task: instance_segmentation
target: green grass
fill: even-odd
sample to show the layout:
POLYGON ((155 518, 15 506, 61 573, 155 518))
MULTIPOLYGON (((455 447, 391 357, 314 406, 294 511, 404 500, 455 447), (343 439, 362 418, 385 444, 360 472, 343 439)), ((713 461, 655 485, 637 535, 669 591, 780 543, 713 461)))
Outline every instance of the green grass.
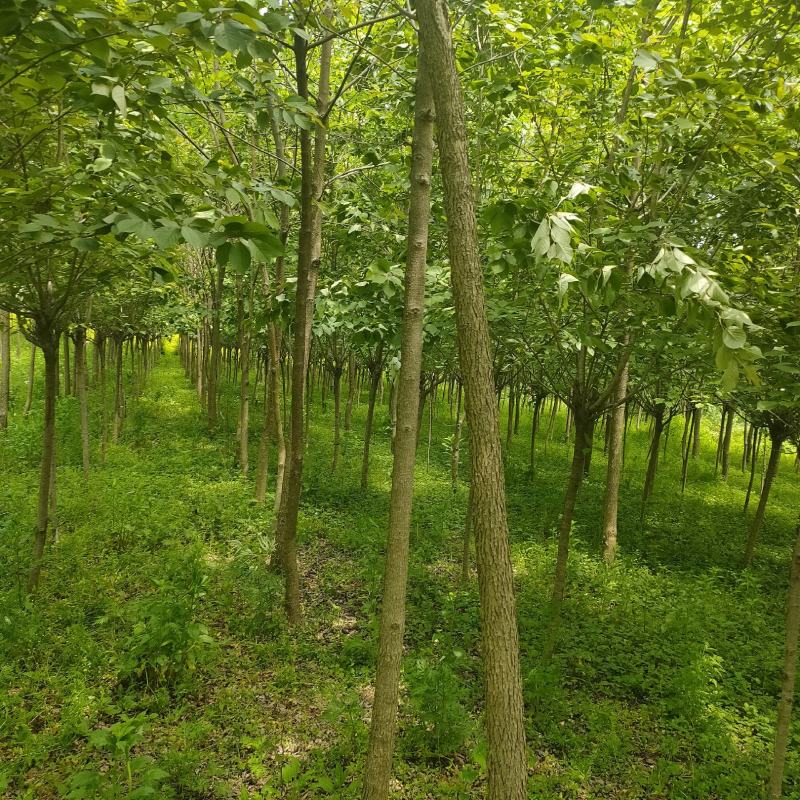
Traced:
MULTIPOLYGON (((281 582, 266 569, 273 518, 270 502, 259 507, 234 465, 236 387, 225 386, 222 407, 228 429, 211 438, 175 355, 164 355, 141 397, 131 400, 124 435, 99 464, 99 442, 93 440, 93 471, 85 486, 81 474, 76 400, 61 399, 58 408, 59 542, 48 549, 40 594, 32 604, 22 596, 35 515, 41 402, 22 418, 25 364, 15 363, 11 428, 0 438, 0 796, 5 798, 128 797, 191 798, 356 797, 366 740, 391 467, 386 405, 379 406, 369 492, 358 490, 364 404, 358 406, 339 470, 331 474, 332 400, 324 413, 315 399, 300 527, 305 619, 299 630, 287 632, 281 608, 281 582)), ((741 507, 746 479, 736 467, 726 484, 714 476, 715 420, 703 429, 703 457, 692 462, 686 495, 679 492, 679 431, 673 433, 653 499, 640 525, 639 500, 649 433, 631 425, 621 497, 619 562, 608 568, 600 558, 600 514, 605 466, 600 439, 578 504, 562 638, 553 666, 542 668, 539 657, 555 553, 555 535, 569 455, 560 418, 546 453, 541 442, 536 476, 527 474, 528 416, 506 457, 509 516, 517 580, 523 674, 531 760, 530 798, 731 798, 759 797, 769 762, 782 650, 784 601, 791 541, 800 492, 790 456, 784 458, 753 569, 738 570, 747 530, 741 507)), ((434 421, 430 465, 426 464, 426 431, 421 438, 412 542, 406 665, 395 771, 397 798, 478 798, 484 793, 478 603, 474 581, 463 587, 458 580, 466 485, 451 494, 446 439, 451 433, 450 409, 441 401, 434 421)), ((800 726, 795 725, 785 796, 800 797, 800 726)), ((251 444, 255 459, 261 405, 253 406, 251 444)), ((93 431, 100 430, 99 393, 92 391, 93 431)), ((738 432, 732 462, 738 464, 742 432, 738 432)))

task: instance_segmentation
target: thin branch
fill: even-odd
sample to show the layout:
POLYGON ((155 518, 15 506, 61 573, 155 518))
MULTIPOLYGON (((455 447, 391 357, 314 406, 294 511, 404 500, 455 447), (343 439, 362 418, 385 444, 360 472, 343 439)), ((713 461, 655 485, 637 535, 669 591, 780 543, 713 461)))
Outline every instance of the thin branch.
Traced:
POLYGON ((338 31, 332 31, 328 34, 308 44, 306 49, 310 50, 323 44, 333 39, 342 37, 349 33, 364 27, 371 27, 380 22, 388 21, 400 17, 405 17, 406 13, 396 12, 391 14, 358 23, 338 31))

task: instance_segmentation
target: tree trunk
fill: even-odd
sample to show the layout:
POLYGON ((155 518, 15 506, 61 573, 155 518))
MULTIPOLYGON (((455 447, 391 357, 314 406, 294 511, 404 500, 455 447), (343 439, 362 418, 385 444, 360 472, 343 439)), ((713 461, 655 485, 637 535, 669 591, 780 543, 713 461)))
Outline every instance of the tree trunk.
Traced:
POLYGON ((393 466, 388 538, 381 608, 377 669, 368 750, 362 796, 366 800, 384 800, 388 799, 396 721, 403 645, 410 524, 412 508, 419 378, 422 360, 425 271, 430 204, 429 200, 433 146, 433 104, 430 86, 424 67, 424 54, 420 51, 416 94, 408 230, 408 249, 406 262, 404 312, 401 349, 401 366, 395 389, 397 394, 398 418, 393 466))
POLYGON ((695 406, 693 410, 693 428, 692 447, 691 454, 692 458, 696 458, 700 452, 700 437, 702 414, 702 406, 695 406))
POLYGON ((689 424, 685 443, 682 454, 681 492, 684 493, 686 487, 688 475, 688 466, 690 454, 694 447, 696 440, 695 432, 700 420, 700 416, 694 412, 698 409, 694 408, 688 420, 689 424))
POLYGON ((83 476, 84 480, 88 480, 90 463, 89 434, 89 417, 87 384, 86 331, 85 327, 80 326, 76 329, 75 338, 76 392, 79 400, 81 427, 81 441, 83 476))
POLYGON ((196 363, 195 367, 196 371, 196 390, 201 406, 205 405, 205 360, 204 356, 205 352, 205 347, 204 324, 198 327, 196 343, 196 363))
POLYGON ((467 417, 471 438, 471 470, 473 489, 473 528, 475 536, 480 600, 482 643, 486 680, 486 718, 488 761, 488 793, 491 800, 526 800, 527 752, 525 740, 517 624, 512 567, 509 544, 499 423, 495 397, 490 338, 485 306, 472 183, 468 163, 469 146, 462 93, 452 45, 447 8, 441 0, 417 0, 419 35, 424 47, 435 100, 441 173, 443 182, 459 356, 464 386, 467 417))
POLYGON ((55 412, 59 364, 58 353, 58 337, 46 332, 47 339, 41 341, 45 363, 45 385, 42 458, 40 473, 36 532, 34 542, 31 570, 28 583, 28 593, 34 593, 38 589, 44 551, 47 539, 50 520, 50 505, 52 473, 54 464, 55 444, 55 412))
POLYGON ((586 442, 586 446, 583 463, 583 471, 584 477, 588 477, 590 473, 590 469, 591 465, 594 448, 594 428, 596 423, 595 419, 591 419, 588 424, 588 429, 585 433, 586 442))
POLYGON ((10 313, 6 310, 0 310, 0 430, 5 430, 8 426, 10 387, 10 313))
POLYGON ((741 466, 741 472, 744 473, 748 462, 749 454, 749 450, 751 443, 752 426, 748 425, 747 419, 744 419, 743 440, 743 446, 741 466))
POLYGON ((35 343, 31 342, 31 350, 28 373, 26 399, 23 413, 26 417, 29 413, 32 405, 34 389, 35 375, 36 352, 37 348, 35 343))
POLYGON ((458 480, 460 457, 460 448, 463 422, 462 405, 462 386, 459 380, 457 391, 457 404, 451 457, 451 480, 452 490, 454 494, 456 493, 458 480))
POLYGON ((373 367, 370 378, 370 382, 367 415, 365 429, 360 486, 362 491, 367 489, 368 484, 369 464, 369 459, 374 417, 374 411, 376 400, 378 385, 381 379, 382 353, 383 347, 381 343, 377 357, 378 367, 373 367))
POLYGON ((72 395, 72 385, 71 380, 69 336, 66 332, 62 335, 63 345, 63 358, 64 390, 64 397, 72 395))
POLYGON ((607 563, 613 563, 617 549, 619 492, 623 469, 623 443, 626 419, 626 400, 628 381, 628 358, 627 349, 629 336, 625 335, 624 340, 624 351, 621 357, 624 361, 613 397, 613 405, 607 425, 607 441, 608 451, 606 483, 603 501, 603 526, 604 558, 607 563))
POLYGON ((749 506, 758 460, 758 454, 761 447, 762 435, 762 429, 757 427, 753 426, 752 430, 753 434, 753 439, 750 451, 750 474, 742 513, 746 514, 749 506))
POLYGON ((658 463, 660 447, 660 442, 664 427, 664 415, 665 411, 663 406, 657 406, 654 415, 654 422, 652 436, 650 446, 648 453, 648 462, 642 496, 642 507, 645 504, 652 494, 654 486, 658 463))
MULTIPOLYGON (((296 550, 297 523, 302 485, 305 446, 304 407, 307 368, 310 352, 312 319, 321 246, 322 211, 319 204, 324 188, 326 125, 325 121, 316 128, 312 154, 311 132, 303 129, 299 131, 301 159, 301 219, 299 235, 292 373, 290 426, 289 467, 282 493, 276 526, 276 550, 274 555, 284 574, 285 586, 285 607, 289 623, 294 624, 300 621, 300 589, 296 550)), ((317 108, 321 119, 326 120, 330 90, 329 86, 332 40, 328 40, 321 47, 317 108)), ((294 43, 298 95, 308 101, 307 40, 301 33, 294 33, 294 43)))
POLYGON ((123 408, 123 337, 117 334, 114 338, 116 344, 115 365, 115 380, 114 411, 112 433, 112 442, 115 443, 118 441, 122 426, 123 408))
MULTIPOLYGON (((8 422, 10 398, 10 369, 11 365, 10 338, 11 329, 10 314, 7 310, 0 310, 0 430, 5 430, 8 426, 8 422)), ((16 339, 20 338, 18 333, 16 339)))
POLYGON ((587 447, 588 427, 581 411, 573 415, 575 422, 575 436, 571 468, 564 497, 559 533, 557 557, 550 608, 550 615, 543 657, 546 662, 551 659, 556 647, 566 586, 570 536, 576 501, 583 477, 584 460, 587 447))
POLYGON ((206 381, 207 407, 207 417, 209 429, 213 431, 217 427, 219 420, 218 401, 220 366, 222 354, 221 337, 221 310, 224 288, 225 266, 221 264, 217 266, 216 284, 212 291, 212 318, 210 348, 206 381))
POLYGON ((770 431, 770 454, 756 512, 750 527, 743 560, 743 567, 749 567, 752 563, 755 548, 758 541, 765 514, 771 488, 779 466, 782 451, 783 437, 770 431))
POLYGON ((514 432, 514 416, 516 404, 516 398, 515 387, 513 381, 509 386, 508 403, 507 407, 506 446, 506 456, 508 456, 511 445, 514 432))
POLYGON ((778 704, 776 732, 771 773, 768 788, 768 795, 771 800, 776 800, 781 797, 786 752, 789 741, 790 725, 795 689, 798 646, 798 640, 800 632, 800 524, 798 524, 791 565, 786 610, 785 641, 783 672, 780 697, 778 704))
POLYGON ((533 408, 531 428, 529 467, 532 476, 535 472, 536 454, 536 441, 539 425, 541 408, 544 401, 544 397, 534 396, 533 401, 533 408))
POLYGON ((333 370, 333 374, 332 378, 333 382, 334 406, 334 433, 333 450, 332 469, 336 470, 338 466, 339 455, 340 451, 340 441, 341 437, 340 433, 341 401, 341 387, 342 367, 336 365, 333 370))
POLYGON ((728 417, 728 410, 727 406, 723 406, 720 421, 720 426, 718 435, 715 462, 715 476, 720 464, 723 446, 726 421, 728 417))
POLYGON ((243 298, 243 305, 247 305, 246 310, 243 306, 243 315, 241 330, 241 338, 240 361, 241 371, 240 386, 239 433, 239 464, 242 475, 247 477, 249 470, 249 406, 250 384, 250 340, 251 336, 250 327, 250 315, 252 311, 252 292, 249 292, 248 298, 243 298))
POLYGON ((354 397, 357 379, 356 372, 356 363, 353 355, 351 352, 348 362, 348 392, 343 427, 345 432, 349 432, 351 428, 352 413, 354 397))
POLYGON ((730 453, 730 449, 734 417, 734 412, 732 407, 728 407, 727 411, 726 422, 722 444, 721 457, 721 477, 726 480, 729 473, 730 453))

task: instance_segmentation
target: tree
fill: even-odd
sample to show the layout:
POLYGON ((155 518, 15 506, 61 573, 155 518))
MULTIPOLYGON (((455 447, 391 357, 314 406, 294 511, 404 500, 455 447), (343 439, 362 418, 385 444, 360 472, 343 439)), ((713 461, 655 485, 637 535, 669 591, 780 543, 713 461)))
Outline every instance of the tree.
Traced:
POLYGON ((438 0, 419 0, 418 9, 420 39, 432 81, 437 118, 437 135, 448 225, 448 239, 460 361, 464 384, 467 418, 471 434, 472 524, 475 538, 481 608, 481 625, 486 677, 486 720, 489 773, 489 797, 498 800, 522 800, 526 797, 527 767, 513 574, 509 548, 501 448, 474 205, 474 194, 468 163, 468 144, 463 98, 454 55, 446 6, 438 0))
POLYGON ((424 45, 420 44, 417 62, 417 77, 414 110, 414 128, 411 156, 411 183, 409 207, 400 371, 397 384, 397 430, 395 439, 387 546, 382 597, 374 698, 363 793, 364 800, 387 800, 389 793, 403 646, 409 542, 417 436, 418 389, 422 362, 424 301, 433 145, 434 112, 432 90, 425 62, 424 45))

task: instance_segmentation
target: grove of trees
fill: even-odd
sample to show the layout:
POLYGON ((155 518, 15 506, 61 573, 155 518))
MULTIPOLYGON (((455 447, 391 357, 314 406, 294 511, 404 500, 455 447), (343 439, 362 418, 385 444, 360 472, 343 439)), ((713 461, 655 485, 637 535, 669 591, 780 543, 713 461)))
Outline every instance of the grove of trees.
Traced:
POLYGON ((0 797, 258 797, 721 798, 798 796, 800 727, 792 720, 800 614, 800 6, 788 0, 502 0, 150 2, 95 0, 6 0, 0 6, 0 503, 2 686, 0 797), (275 740, 266 721, 240 730, 223 709, 193 735, 213 741, 220 763, 181 761, 181 745, 147 737, 180 708, 204 706, 236 665, 247 664, 264 707, 279 695, 289 731, 275 740), (723 658, 710 643, 717 609, 688 610, 712 592, 737 598, 723 658), (696 647, 680 666, 636 640, 651 623, 696 647), (303 725, 321 714, 331 722, 322 762, 313 761, 303 725), (614 749, 608 761, 575 755, 595 725, 614 749), (653 582, 679 578, 690 588, 660 598, 653 582), (597 692, 590 704, 565 712, 578 689, 597 692), (325 713, 311 676, 334 687, 325 713), (281 645, 251 665, 245 649, 281 645), (360 680, 360 701, 334 690, 360 680))

